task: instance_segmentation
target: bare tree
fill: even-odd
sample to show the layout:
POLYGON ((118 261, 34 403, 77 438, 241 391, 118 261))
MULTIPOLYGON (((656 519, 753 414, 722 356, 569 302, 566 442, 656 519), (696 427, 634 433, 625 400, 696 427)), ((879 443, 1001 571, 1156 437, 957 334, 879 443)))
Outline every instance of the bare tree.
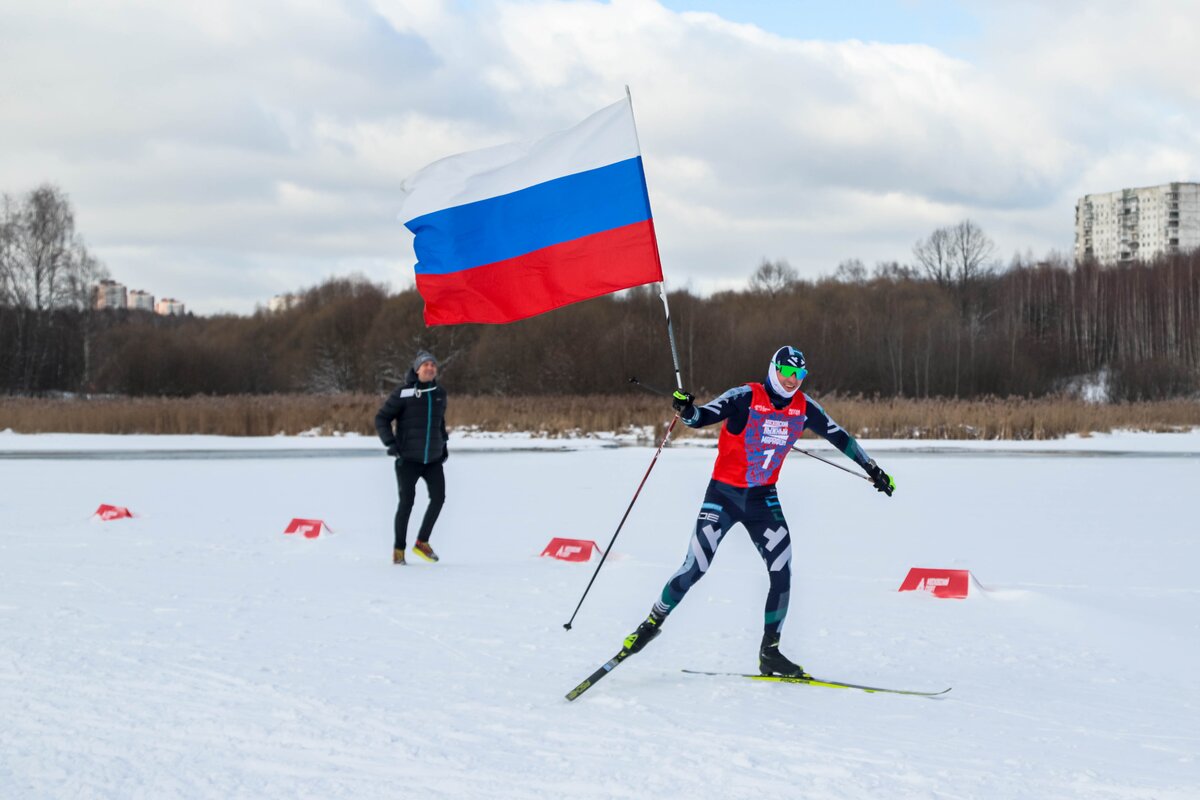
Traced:
POLYGON ((354 378, 352 366, 335 348, 325 343, 321 343, 316 350, 314 363, 308 375, 305 388, 308 392, 316 394, 335 394, 347 392, 354 388, 354 378))
POLYGON ((67 197, 59 188, 46 184, 33 190, 18 203, 5 196, 0 207, 0 302, 19 308, 43 311, 67 308, 81 308, 87 305, 90 285, 105 272, 100 263, 89 254, 81 238, 75 231, 74 215, 67 197))
POLYGON ((0 308, 16 306, 16 297, 14 268, 15 262, 16 215, 12 199, 6 194, 0 197, 0 308))
POLYGON ((765 294, 771 297, 775 297, 786 290, 797 281, 798 276, 796 270, 783 260, 773 262, 765 258, 749 279, 749 287, 752 292, 765 294))
POLYGON ((862 284, 866 282, 867 278, 867 270, 864 264, 860 259, 853 258, 841 261, 834 274, 834 279, 840 282, 850 284, 862 284))
POLYGON ((963 288, 991 271, 991 259, 995 251, 995 244, 972 220, 966 219, 952 226, 939 228, 932 232, 928 238, 918 241, 913 248, 914 255, 928 277, 943 287, 963 288))
POLYGON ((916 242, 913 247, 914 256, 929 278, 941 286, 948 287, 953 283, 954 275, 951 235, 949 228, 938 228, 927 238, 916 242))
POLYGON ((974 223, 968 219, 961 222, 949 229, 950 244, 956 282, 962 287, 991 272, 991 259, 995 251, 994 242, 974 223))
POLYGON ((916 280, 919 276, 918 272, 913 268, 895 261, 881 261, 876 263, 873 274, 874 278, 892 281, 911 280, 916 280))

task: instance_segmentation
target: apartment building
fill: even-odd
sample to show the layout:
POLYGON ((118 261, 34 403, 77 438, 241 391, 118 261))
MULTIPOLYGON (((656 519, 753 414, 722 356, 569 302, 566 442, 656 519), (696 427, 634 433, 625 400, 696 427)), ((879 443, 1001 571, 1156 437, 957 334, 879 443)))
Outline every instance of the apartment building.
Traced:
POLYGON ((1092 260, 1104 264, 1152 260, 1156 257, 1200 248, 1200 182, 1176 182, 1157 186, 1086 195, 1076 203, 1075 238, 1075 258, 1077 262, 1092 260))
POLYGON ((153 312, 155 307, 155 300, 153 295, 143 290, 133 290, 128 293, 128 307, 131 309, 144 310, 153 312))
POLYGON ((184 303, 172 298, 163 298, 156 303, 154 309, 157 314, 166 316, 171 315, 182 316, 185 312, 185 308, 184 303))
POLYGON ((93 288, 94 305, 95 309, 123 309, 127 307, 127 288, 122 284, 112 280, 103 280, 93 288))

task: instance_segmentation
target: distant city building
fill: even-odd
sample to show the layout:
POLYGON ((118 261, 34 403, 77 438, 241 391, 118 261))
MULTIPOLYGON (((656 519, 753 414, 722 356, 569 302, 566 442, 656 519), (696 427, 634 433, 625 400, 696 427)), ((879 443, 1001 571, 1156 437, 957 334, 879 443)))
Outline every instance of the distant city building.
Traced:
POLYGON ((299 298, 293 294, 289 293, 287 294, 277 295, 271 298, 268 304, 268 311, 272 313, 278 313, 294 307, 298 304, 299 298))
POLYGON ((124 285, 112 280, 103 280, 94 287, 94 308, 99 309, 123 309, 127 307, 127 291, 124 285))
POLYGON ((156 303, 153 295, 143 290, 128 291, 124 285, 114 280, 105 279, 92 287, 92 306, 97 309, 126 309, 145 310, 164 315, 184 315, 185 307, 183 303, 173 298, 165 298, 156 303))
POLYGON ((172 298, 163 298, 156 303, 154 309, 157 314, 181 316, 185 314, 185 308, 183 303, 172 298))
POLYGON ((1075 258, 1077 262, 1092 260, 1105 264, 1152 260, 1161 256, 1200 248, 1200 183, 1176 182, 1157 186, 1086 195, 1079 200, 1076 206, 1075 239, 1075 258))
POLYGON ((129 308, 133 309, 151 311, 155 311, 155 300, 153 295, 143 290, 133 290, 128 293, 127 303, 129 308))

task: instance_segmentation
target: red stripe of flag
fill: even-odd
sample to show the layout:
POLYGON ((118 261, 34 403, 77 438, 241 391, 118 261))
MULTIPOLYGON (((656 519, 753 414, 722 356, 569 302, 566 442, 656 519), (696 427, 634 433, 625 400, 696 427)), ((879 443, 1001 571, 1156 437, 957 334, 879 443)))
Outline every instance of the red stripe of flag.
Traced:
POLYGON ((662 281, 663 277, 658 257, 652 220, 646 220, 547 247, 513 258, 447 274, 417 274, 416 285, 426 304, 424 317, 427 325, 470 323, 506 323, 526 318, 566 305, 642 284, 662 281))

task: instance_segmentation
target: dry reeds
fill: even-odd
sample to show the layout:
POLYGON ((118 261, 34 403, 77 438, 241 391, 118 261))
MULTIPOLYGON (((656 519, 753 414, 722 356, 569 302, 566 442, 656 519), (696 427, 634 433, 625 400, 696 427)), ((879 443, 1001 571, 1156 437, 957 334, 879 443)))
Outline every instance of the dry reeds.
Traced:
POLYGON ((376 397, 365 395, 316 396, 312 395, 242 395, 222 397, 155 398, 102 397, 61 399, 0 398, 0 430, 9 429, 22 433, 195 434, 245 436, 292 435, 310 431, 324 433, 373 432, 372 420, 379 403, 376 397))
POLYGON ((831 415, 845 428, 861 438, 1025 440, 1056 439, 1068 435, 1127 430, 1162 432, 1188 430, 1200 426, 1200 402, 1181 400, 1130 403, 1096 404, 1070 398, 992 398, 977 400, 929 399, 924 400, 837 398, 822 402, 831 415))
MULTIPOLYGON (((23 433, 196 434, 243 436, 293 435, 306 432, 374 434, 373 418, 383 398, 377 395, 349 394, 345 395, 273 395, 144 399, 115 397, 52 399, 6 397, 0 400, 0 428, 23 433)), ((1200 402, 1182 400, 1138 403, 1093 404, 1067 398, 956 400, 873 399, 845 397, 823 399, 827 411, 845 428, 859 438, 940 439, 1053 439, 1068 435, 1118 430, 1177 431, 1200 427, 1200 402)), ((494 432, 525 432, 552 437, 634 431, 649 439, 671 416, 667 401, 647 395, 575 395, 514 397, 450 395, 448 426, 494 432)), ((715 428, 700 433, 681 429, 680 435, 713 435, 715 428)))

